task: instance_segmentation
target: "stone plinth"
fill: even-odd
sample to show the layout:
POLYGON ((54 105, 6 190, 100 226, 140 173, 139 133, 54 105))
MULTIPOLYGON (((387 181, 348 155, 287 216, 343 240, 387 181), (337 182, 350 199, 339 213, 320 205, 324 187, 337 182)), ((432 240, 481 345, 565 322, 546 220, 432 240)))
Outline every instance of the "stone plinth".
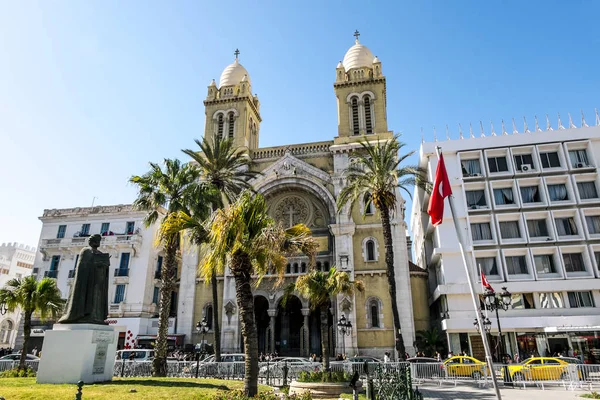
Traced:
POLYGON ((81 380, 85 383, 108 381, 112 380, 118 333, 111 326, 90 324, 55 324, 52 330, 46 331, 43 345, 42 354, 37 374, 37 383, 69 383, 74 384, 81 380))
MULTIPOLYGON (((348 382, 338 383, 304 382, 292 381, 289 388, 289 393, 300 395, 306 391, 310 392, 313 398, 317 399, 321 398, 326 399, 338 398, 342 394, 349 394, 353 393, 353 389, 350 387, 348 382)), ((362 390, 362 382, 359 380, 356 385, 359 392, 362 390)))

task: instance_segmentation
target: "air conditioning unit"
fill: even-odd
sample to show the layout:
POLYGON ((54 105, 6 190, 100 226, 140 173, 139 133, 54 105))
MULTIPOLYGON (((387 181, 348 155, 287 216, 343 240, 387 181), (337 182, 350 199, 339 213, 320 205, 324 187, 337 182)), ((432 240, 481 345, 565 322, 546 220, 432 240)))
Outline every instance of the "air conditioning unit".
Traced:
POLYGON ((527 172, 531 170, 532 168, 533 167, 529 164, 523 164, 522 163, 520 171, 521 170, 523 172, 527 172))
POLYGON ((584 168, 588 166, 585 163, 579 162, 577 164, 576 162, 575 168, 584 168))

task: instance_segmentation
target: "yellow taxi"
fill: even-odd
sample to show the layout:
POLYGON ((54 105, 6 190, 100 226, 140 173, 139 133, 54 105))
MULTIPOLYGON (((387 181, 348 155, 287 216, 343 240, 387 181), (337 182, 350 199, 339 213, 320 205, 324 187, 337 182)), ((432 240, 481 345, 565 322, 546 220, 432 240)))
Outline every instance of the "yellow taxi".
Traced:
MULTIPOLYGON (((529 380, 539 381, 540 380, 565 380, 570 378, 569 373, 569 363, 559 358, 541 357, 534 357, 526 360, 519 364, 508 365, 508 370, 512 380, 518 381, 529 380)), ((580 376, 580 373, 576 368, 572 372, 580 376)), ((504 377, 504 369, 502 369, 502 377, 504 377)))
POLYGON ((443 366, 448 377, 471 377, 475 379, 480 379, 485 373, 485 364, 477 359, 467 356, 453 356, 444 361, 443 366))

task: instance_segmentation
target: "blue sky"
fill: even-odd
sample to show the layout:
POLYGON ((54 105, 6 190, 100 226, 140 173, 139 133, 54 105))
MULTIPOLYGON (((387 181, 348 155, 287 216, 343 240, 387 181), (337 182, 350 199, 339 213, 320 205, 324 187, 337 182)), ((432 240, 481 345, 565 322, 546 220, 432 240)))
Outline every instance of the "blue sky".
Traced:
POLYGON ((533 116, 549 114, 555 126, 558 111, 565 122, 570 111, 579 126, 580 108, 586 113, 588 123, 593 122, 594 107, 599 107, 600 1, 406 1, 375 2, 355 1, 255 2, 147 1, 25 1, 0 2, 0 242, 15 241, 37 246, 43 209, 89 206, 96 195, 96 204, 106 205, 132 202, 136 190, 126 183, 130 175, 146 172, 148 161, 159 161, 165 157, 185 157, 179 149, 193 147, 193 139, 202 137, 204 124, 203 102, 208 84, 232 61, 235 48, 241 49, 240 62, 247 68, 262 105, 261 146, 332 139, 337 134, 336 104, 332 86, 337 63, 353 43, 353 31, 359 28, 362 41, 381 59, 387 80, 388 128, 402 134, 410 149, 419 149, 421 126, 431 140, 433 125, 442 137, 447 123, 454 138, 458 136, 458 122, 464 127, 484 121, 484 126, 514 117, 520 125, 524 115, 533 126, 533 116))

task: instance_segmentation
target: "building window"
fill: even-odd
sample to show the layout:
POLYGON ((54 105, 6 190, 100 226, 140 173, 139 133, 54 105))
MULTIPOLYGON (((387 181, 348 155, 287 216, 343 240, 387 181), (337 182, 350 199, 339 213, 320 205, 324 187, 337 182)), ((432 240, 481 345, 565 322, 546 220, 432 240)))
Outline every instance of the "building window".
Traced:
POLYGON ((366 261, 376 261, 375 252, 375 242, 372 240, 367 240, 365 244, 366 256, 366 261))
POLYGON ((306 263, 302 262, 301 265, 301 271, 302 273, 306 273, 306 263))
POLYGON ((218 139, 223 139, 224 121, 223 113, 218 115, 217 124, 217 135, 218 139))
POLYGON ((584 272, 586 271, 584 263, 582 253, 568 253, 563 255, 563 259, 565 267, 566 272, 584 272))
POLYGON ((472 159, 468 160, 461 160, 461 165, 463 177, 481 176, 481 166, 479 160, 480 159, 472 159))
POLYGON ((355 95, 355 97, 352 97, 351 102, 352 124, 353 135, 359 135, 360 131, 359 130, 359 114, 358 103, 358 99, 355 95))
POLYGON ((371 327, 372 328, 380 328, 379 313, 379 302, 374 299, 370 301, 369 308, 371 327))
POLYGON ((535 267, 538 275, 551 274, 556 273, 556 269, 554 264, 554 260, 552 255, 547 254, 545 255, 535 255, 534 258, 535 267))
POLYGON ((594 252, 595 262, 596 260, 596 265, 599 269, 600 267, 600 252, 594 252))
POLYGON ((515 155, 514 158, 517 170, 521 171, 523 170, 522 166, 525 165, 530 166, 528 167, 534 169, 533 158, 531 154, 523 154, 521 155, 515 155))
POLYGON ((105 222, 107 223, 102 223, 101 227, 100 234, 103 235, 103 236, 108 234, 109 232, 110 223, 109 223, 105 222))
POLYGON ((120 284, 116 285, 115 295, 114 299, 114 303, 121 303, 124 301, 125 289, 125 285, 123 284, 120 284))
POLYGON ((131 235, 134 234, 135 228, 135 222, 133 221, 128 221, 126 225, 126 229, 127 235, 131 235))
POLYGON ((159 255, 157 258, 157 260, 155 272, 155 279, 160 279, 161 277, 162 267, 163 261, 163 257, 159 255))
POLYGON ((507 268, 507 272, 509 275, 528 274, 527 264, 525 256, 506 256, 505 259, 507 268))
POLYGON ((234 129, 235 125, 234 114, 233 112, 230 112, 228 116, 228 135, 229 139, 233 139, 234 137, 234 129))
POLYGON ((365 118, 366 134, 372 134, 373 132, 372 121, 371 108, 371 104, 370 97, 366 95, 363 98, 364 107, 365 111, 365 118))
POLYGON ((585 167, 590 165, 586 150, 584 149, 580 149, 582 150, 570 150, 569 152, 569 156, 571 163, 572 166, 576 168, 585 167))
POLYGON ((540 152, 540 157, 543 169, 544 168, 557 168, 561 166, 560 164, 560 160, 559 156, 557 152, 542 152, 541 154, 540 152))
POLYGON ((471 223, 471 232, 473 241, 480 241, 493 240, 490 225, 490 223, 471 223))
POLYGON ((298 274, 299 272, 299 267, 298 263, 293 263, 293 273, 298 274))
POLYGON ((508 171, 508 167, 506 157, 502 156, 498 157, 488 157, 488 165, 490 172, 491 173, 506 172, 508 171))
POLYGON ((57 271, 60 262, 61 256, 59 255, 54 255, 51 260, 50 267, 50 271, 57 271))
POLYGON ((88 223, 84 224, 82 224, 81 232, 81 236, 89 236, 90 226, 90 224, 88 223))
POLYGON ((528 220, 527 225, 530 237, 549 237, 548 233, 547 224, 545 219, 536 219, 532 220, 528 220))
POLYGON ((505 221, 499 223, 501 236, 504 239, 510 239, 521 238, 521 235, 518 221, 505 221))
POLYGON ((588 228, 588 232, 591 234, 600 234, 600 216, 586 216, 586 223, 588 228))
POLYGON ((159 303, 159 299, 160 291, 159 287, 154 287, 153 292, 153 298, 152 303, 158 305, 159 303))
MULTIPOLYGON (((291 265, 289 262, 286 267, 286 273, 289 274, 291 273, 291 265)), ((319 264, 318 262, 317 264, 319 264)))
POLYGON ((548 185, 548 189, 549 197, 551 201, 562 201, 569 200, 568 193, 567 189, 565 184, 555 184, 551 185, 548 185))
POLYGON ((594 199, 598 198, 598 194, 596 186, 597 185, 593 182, 581 182, 577 183, 578 192, 579 192, 580 199, 584 200, 587 199, 594 199))
POLYGON ((207 326, 209 330, 212 330, 213 322, 213 308, 212 304, 207 304, 205 307, 204 313, 204 317, 206 320, 207 326))
POLYGON ((329 262, 325 261, 323 264, 323 270, 324 272, 328 272, 330 269, 330 267, 329 262))
POLYGON ((14 324, 11 320, 5 319, 0 326, 0 343, 9 343, 10 341, 12 332, 14 328, 14 324))
POLYGON ((494 189, 494 196, 495 204, 498 205, 510 205, 514 204, 514 196, 512 188, 503 188, 501 189, 494 189))
POLYGON ((520 190, 522 198, 523 203, 537 203, 541 202, 541 199, 538 186, 529 186, 527 187, 521 187, 520 190))
POLYGON ((63 238, 65 237, 66 229, 67 226, 65 225, 59 225, 56 238, 63 238))
POLYGON ((568 292, 569 303, 571 308, 595 307, 592 293, 589 291, 585 291, 583 292, 568 292))
POLYGON ((496 257, 484 257, 480 258, 476 258, 476 263, 482 272, 487 276, 499 275, 496 261, 496 257))
POLYGON ((129 268, 130 255, 131 254, 127 252, 121 254, 120 264, 119 268, 122 270, 125 270, 129 268))
POLYGON ((564 304, 562 294, 557 292, 553 292, 549 293, 539 293, 540 307, 544 309, 564 308, 564 304))
POLYGON ((472 191, 466 191, 465 194, 466 194, 467 206, 470 208, 486 207, 487 205, 484 190, 474 190, 472 191))
POLYGON ((512 297, 512 304, 511 302, 512 309, 533 309, 535 308, 534 304, 533 295, 532 293, 523 293, 521 294, 513 294, 512 297))
POLYGON ((374 213, 374 207, 373 203, 371 199, 371 195, 370 193, 366 193, 363 199, 365 207, 364 208, 364 214, 367 215, 373 215, 374 213))
POLYGON ((557 229, 558 236, 571 236, 578 235, 577 227, 575 221, 573 217, 567 217, 565 218, 556 218, 555 221, 557 229))

